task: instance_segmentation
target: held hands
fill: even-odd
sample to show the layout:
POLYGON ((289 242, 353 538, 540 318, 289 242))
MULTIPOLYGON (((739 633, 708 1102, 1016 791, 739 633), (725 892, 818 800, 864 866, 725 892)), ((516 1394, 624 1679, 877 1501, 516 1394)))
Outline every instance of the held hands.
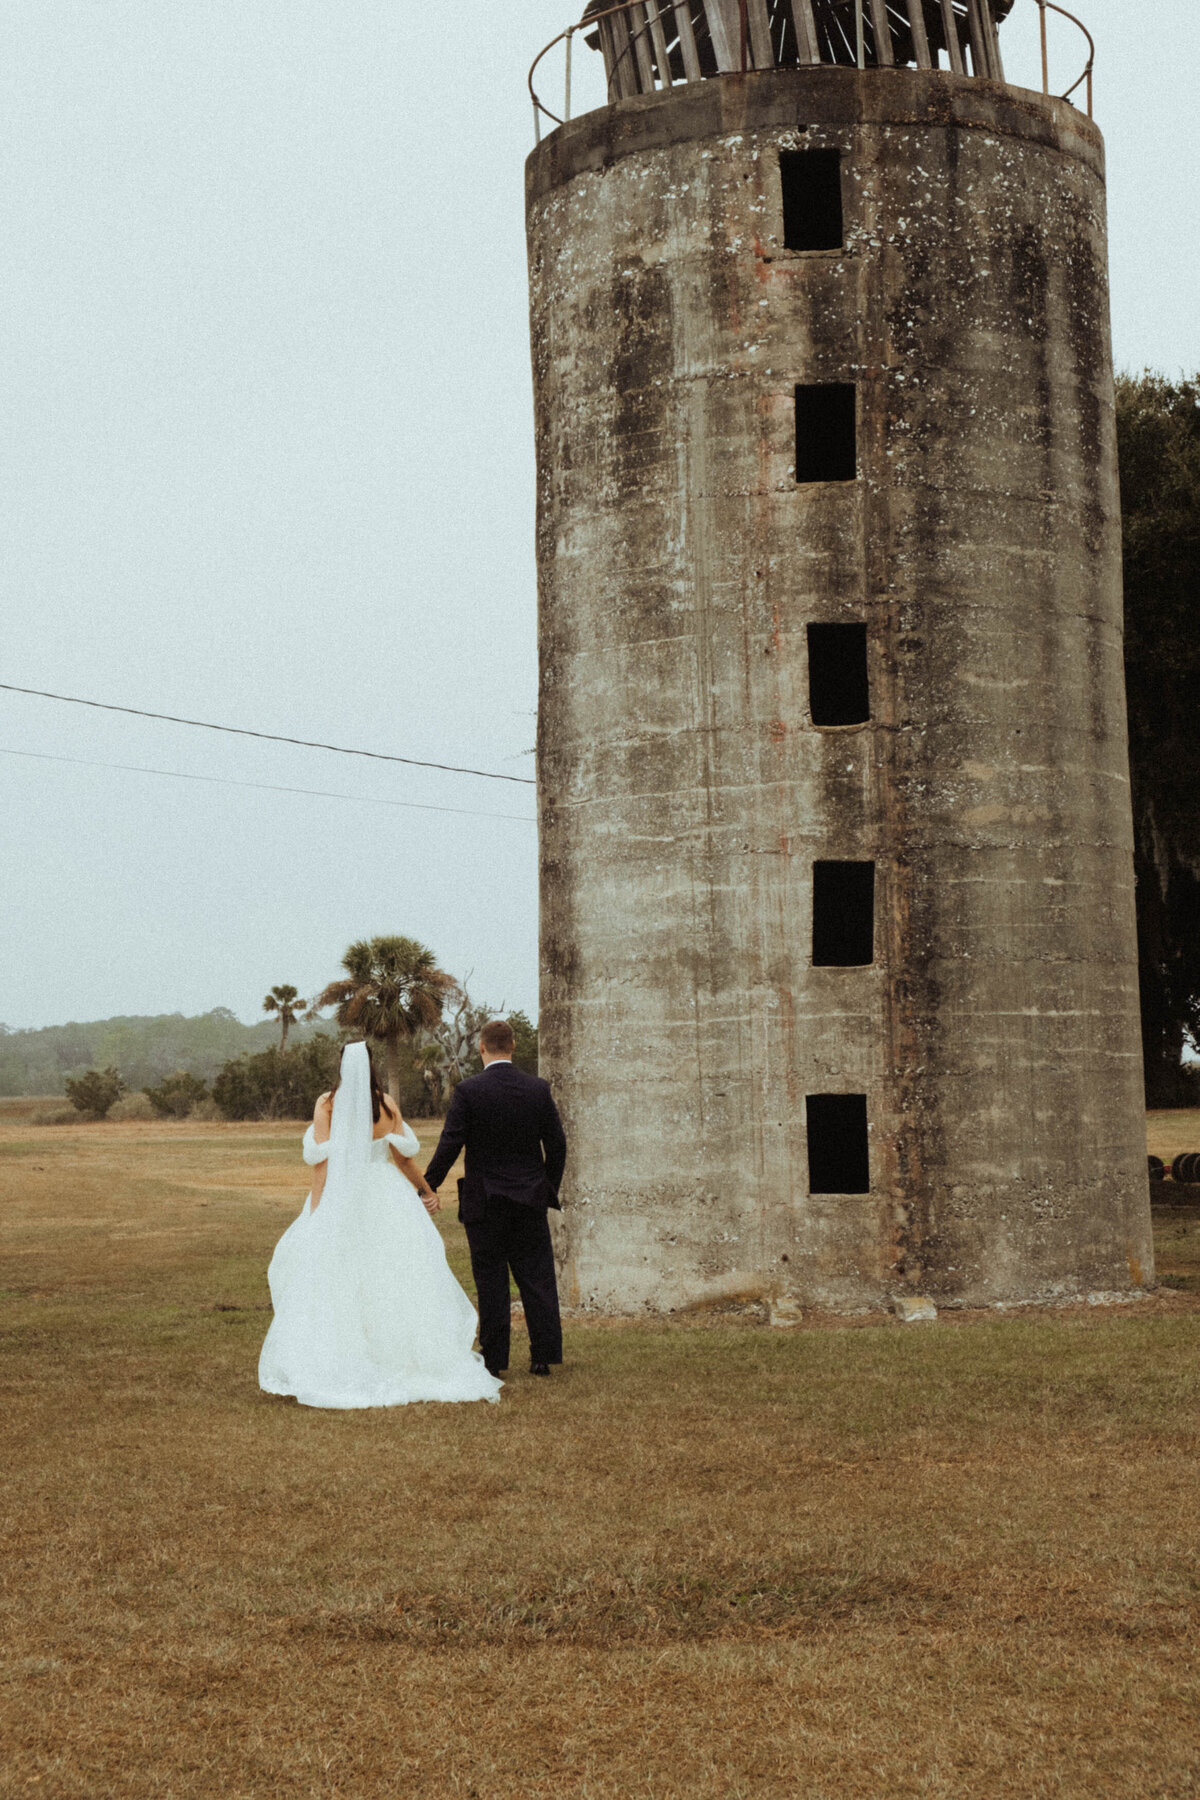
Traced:
POLYGON ((438 1194, 431 1188, 426 1188, 418 1194, 430 1216, 440 1210, 441 1203, 438 1194))

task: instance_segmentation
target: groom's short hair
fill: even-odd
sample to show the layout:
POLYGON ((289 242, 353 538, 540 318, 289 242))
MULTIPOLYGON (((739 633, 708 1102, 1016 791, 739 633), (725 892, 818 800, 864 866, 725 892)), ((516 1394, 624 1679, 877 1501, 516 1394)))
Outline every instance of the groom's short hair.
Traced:
POLYGON ((511 1055, 515 1046, 515 1037, 511 1027, 506 1020, 492 1020, 484 1026, 481 1033, 481 1045, 489 1054, 501 1056, 511 1055))

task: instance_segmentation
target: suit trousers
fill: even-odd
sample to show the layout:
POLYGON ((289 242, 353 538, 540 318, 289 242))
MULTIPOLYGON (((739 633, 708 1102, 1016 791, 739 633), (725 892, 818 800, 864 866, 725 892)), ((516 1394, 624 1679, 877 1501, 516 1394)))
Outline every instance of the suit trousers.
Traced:
POLYGON ((495 1371, 508 1367, 510 1346, 510 1268, 524 1307, 532 1362, 562 1363, 561 1322, 551 1237, 546 1211, 497 1196, 487 1199, 483 1218, 464 1222, 478 1298, 480 1346, 485 1362, 495 1371))

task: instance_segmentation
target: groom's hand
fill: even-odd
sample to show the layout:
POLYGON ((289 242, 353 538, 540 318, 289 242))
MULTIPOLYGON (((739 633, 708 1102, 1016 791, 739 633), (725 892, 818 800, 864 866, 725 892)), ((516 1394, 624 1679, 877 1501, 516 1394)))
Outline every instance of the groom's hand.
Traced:
POLYGON ((430 1216, 440 1210, 441 1203, 440 1198, 436 1191, 430 1189, 420 1196, 430 1216))

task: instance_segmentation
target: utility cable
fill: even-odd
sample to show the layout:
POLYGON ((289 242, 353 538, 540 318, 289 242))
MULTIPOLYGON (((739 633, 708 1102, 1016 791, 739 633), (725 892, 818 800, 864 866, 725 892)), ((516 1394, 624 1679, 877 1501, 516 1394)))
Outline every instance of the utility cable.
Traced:
POLYGON ((536 785, 535 779, 525 777, 347 747, 203 721, 23 687, 0 682, 0 690, 103 710, 219 732, 388 762, 527 785, 536 785))
POLYGON ((162 777, 275 792, 341 800, 373 805, 536 824, 536 820, 526 815, 510 815, 476 810, 337 793, 176 771, 171 771, 42 753, 23 751, 0 746, 0 755, 58 762, 81 766, 145 774, 162 777))

